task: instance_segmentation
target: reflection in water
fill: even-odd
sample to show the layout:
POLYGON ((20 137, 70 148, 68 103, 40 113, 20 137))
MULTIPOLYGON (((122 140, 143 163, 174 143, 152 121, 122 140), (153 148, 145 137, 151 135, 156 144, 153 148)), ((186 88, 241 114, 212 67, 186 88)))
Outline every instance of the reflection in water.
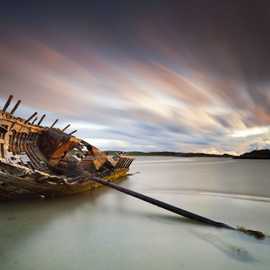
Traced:
POLYGON ((28 237, 32 237, 36 234, 38 234, 47 227, 49 227, 50 223, 63 218, 67 215, 68 216, 73 214, 77 208, 82 208, 90 204, 94 207, 99 196, 106 192, 104 189, 87 194, 83 194, 80 196, 74 196, 67 198, 60 198, 45 200, 35 200, 15 202, 5 202, 0 205, 1 221, 0 225, 1 241, 5 243, 5 245, 0 245, 0 257, 13 251, 13 245, 18 246, 26 241, 28 237), (5 216, 1 215, 5 212, 5 216))
POLYGON ((202 240, 203 240, 207 242, 232 259, 233 259, 248 263, 254 263, 257 261, 244 247, 240 247, 229 243, 222 239, 216 235, 212 234, 207 234, 201 233, 197 231, 192 230, 192 233, 202 240))

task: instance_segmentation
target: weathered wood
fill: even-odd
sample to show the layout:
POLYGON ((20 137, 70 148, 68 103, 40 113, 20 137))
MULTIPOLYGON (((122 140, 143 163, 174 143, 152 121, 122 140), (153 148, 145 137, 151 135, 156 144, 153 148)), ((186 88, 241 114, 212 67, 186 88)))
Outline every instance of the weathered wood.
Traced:
POLYGON ((70 136, 76 133, 78 131, 76 130, 75 130, 71 132, 67 135, 71 135, 70 136))
POLYGON ((37 114, 37 112, 34 112, 26 121, 25 119, 25 123, 29 123, 37 114))
POLYGON ((69 124, 63 128, 62 131, 63 132, 68 129, 71 125, 69 124))
POLYGON ((46 114, 43 114, 41 118, 37 124, 37 125, 41 125, 41 124, 46 116, 46 114))
POLYGON ((126 194, 154 205, 167 210, 176 214, 183 216, 192 220, 217 227, 221 228, 234 229, 234 228, 224 223, 218 222, 204 217, 185 210, 162 201, 156 199, 134 191, 120 186, 97 177, 92 177, 92 180, 96 182, 112 188, 126 194))
POLYGON ((265 238, 265 234, 260 231, 250 230, 243 227, 234 227, 224 223, 213 220, 191 212, 164 202, 129 189, 120 186, 116 184, 103 179, 98 177, 92 177, 91 180, 103 185, 108 186, 114 189, 126 194, 154 205, 179 215, 201 223, 220 228, 228 229, 238 231, 254 237, 261 240, 265 238))
MULTIPOLYGON (((39 126, 45 117, 45 113, 38 121, 37 112, 34 113, 27 119, 11 116, 18 108, 20 101, 15 104, 10 113, 6 111, 13 97, 10 96, 4 107, 5 112, 0 111, 0 195, 0 199, 16 199, 34 197, 52 197, 69 195, 88 191, 100 185, 90 180, 92 175, 98 176, 113 181, 127 175, 128 168, 115 168, 107 155, 88 143, 72 135, 77 131, 73 131, 67 134, 58 128, 52 128, 39 126)), ((57 118, 52 125, 52 127, 58 122, 57 118)), ((70 125, 67 125, 63 130, 65 131, 70 125)))
MULTIPOLYGON (((15 167, 6 163, 0 162, 0 200, 10 200, 26 198, 30 197, 34 198, 43 197, 54 197, 70 195, 88 191, 103 185, 99 184, 96 184, 91 178, 90 174, 73 178, 68 178, 64 176, 59 176, 47 174, 39 171, 34 171, 29 169, 25 170, 24 168, 15 167)), ((118 170, 104 177, 110 181, 114 181, 126 175, 128 170, 126 169, 118 170)))
POLYGON ((35 117, 31 123, 33 126, 35 123, 38 119, 38 117, 35 117))
POLYGON ((51 128, 53 128, 59 120, 57 118, 50 127, 51 128))
POLYGON ((10 114, 13 115, 19 106, 21 102, 21 100, 18 100, 17 102, 11 111, 10 114))
POLYGON ((3 112, 7 112, 6 111, 10 104, 13 98, 13 95, 10 95, 4 106, 2 110, 3 112))

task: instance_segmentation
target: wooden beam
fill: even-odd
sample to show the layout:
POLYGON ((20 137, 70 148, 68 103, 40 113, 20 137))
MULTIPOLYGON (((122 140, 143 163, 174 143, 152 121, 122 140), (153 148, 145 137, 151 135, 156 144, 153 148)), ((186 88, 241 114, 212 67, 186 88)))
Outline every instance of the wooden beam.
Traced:
POLYGON ((38 117, 35 117, 31 124, 33 124, 33 126, 38 119, 38 117))
POLYGON ((77 130, 75 130, 71 132, 67 135, 71 135, 70 136, 77 132, 77 130))
POLYGON ((34 113, 24 122, 27 123, 33 119, 37 114, 37 112, 34 113))
POLYGON ((13 115, 17 109, 21 102, 21 100, 18 100, 17 102, 11 111, 10 114, 13 115))
POLYGON ((263 239, 266 237, 264 233, 260 231, 250 230, 246 229, 242 227, 234 227, 225 223, 213 220, 208 218, 186 210, 182 208, 172 205, 154 198, 132 190, 126 188, 98 177, 92 176, 89 179, 105 186, 108 186, 120 192, 131 196, 161 208, 194 221, 213 226, 218 228, 222 228, 241 232, 254 237, 258 239, 263 239))
POLYGON ((9 130, 12 130, 16 123, 17 122, 13 122, 9 128, 9 130))
POLYGON ((46 114, 43 114, 41 118, 37 124, 38 125, 40 125, 46 116, 46 114))
POLYGON ((50 127, 51 128, 53 128, 59 120, 57 118, 50 127))
POLYGON ((63 131, 63 132, 68 129, 71 125, 69 124, 61 130, 63 131))
POLYGON ((10 95, 4 106, 2 110, 3 112, 7 112, 6 111, 10 104, 13 98, 13 95, 10 95))

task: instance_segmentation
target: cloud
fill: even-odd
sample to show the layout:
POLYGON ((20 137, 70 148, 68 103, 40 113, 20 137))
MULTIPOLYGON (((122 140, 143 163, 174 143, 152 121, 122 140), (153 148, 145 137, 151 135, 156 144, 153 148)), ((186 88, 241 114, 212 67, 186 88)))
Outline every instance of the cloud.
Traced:
POLYGON ((233 134, 232 132, 231 137, 240 138, 244 138, 252 136, 256 136, 264 134, 269 133, 270 129, 269 126, 267 127, 256 127, 233 131, 233 134))
MULTIPOLYGON (((239 17, 232 15, 232 21, 239 36, 227 25, 221 10, 227 7, 226 2, 211 10, 199 9, 200 4, 193 9, 187 8, 192 4, 183 4, 183 8, 172 9, 164 7, 163 13, 164 17, 160 17, 160 11, 152 9, 148 6, 135 22, 126 15, 118 20, 114 14, 107 14, 111 21, 111 25, 115 32, 109 33, 108 26, 101 22, 93 29, 79 20, 77 26, 68 32, 59 25, 54 29, 35 31, 30 27, 24 25, 12 34, 14 28, 10 26, 0 38, 0 94, 3 99, 12 94, 18 99, 22 99, 23 103, 17 114, 26 117, 35 111, 48 113, 45 124, 50 125, 56 118, 60 118, 58 128, 71 122, 71 129, 78 129, 78 135, 105 149, 133 150, 199 152, 224 153, 222 152, 241 153, 256 147, 269 147, 270 103, 270 84, 267 75, 267 65, 264 61, 259 49, 264 48, 260 42, 263 35, 258 36, 258 50, 252 48, 248 34, 241 32, 243 25, 239 24, 239 17), (119 23, 127 20, 127 25, 119 23), (219 17, 213 21, 213 15, 219 17), (218 15, 213 14, 214 9, 218 15)), ((93 18, 99 21, 97 14, 93 18)), ((265 59, 270 59, 266 52, 265 59)), ((181 4, 174 3, 177 8, 181 4)))

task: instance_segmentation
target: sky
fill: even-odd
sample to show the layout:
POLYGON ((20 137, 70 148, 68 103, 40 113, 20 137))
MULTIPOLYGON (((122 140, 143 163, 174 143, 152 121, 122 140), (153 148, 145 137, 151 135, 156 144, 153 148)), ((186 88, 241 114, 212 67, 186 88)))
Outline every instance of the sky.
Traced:
POLYGON ((9 95, 13 93, 15 100, 22 99, 22 105, 15 115, 25 117, 35 111, 47 114, 45 124, 49 125, 57 118, 61 119, 56 126, 60 128, 70 123, 69 131, 78 129, 77 135, 104 150, 168 151, 240 154, 255 149, 270 148, 270 4, 266 1, 197 0, 181 1, 127 1, 98 1, 7 1, 1 4, 0 15, 0 106, 9 95))

